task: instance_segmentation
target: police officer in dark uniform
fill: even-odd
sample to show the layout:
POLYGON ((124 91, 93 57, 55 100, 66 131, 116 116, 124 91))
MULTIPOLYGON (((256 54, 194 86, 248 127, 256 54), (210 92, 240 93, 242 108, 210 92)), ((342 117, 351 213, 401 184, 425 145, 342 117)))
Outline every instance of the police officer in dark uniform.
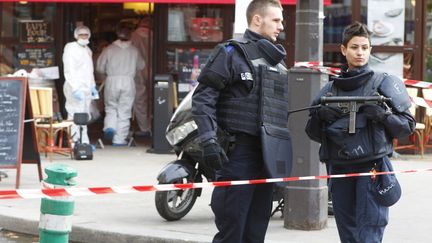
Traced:
MULTIPOLYGON (((241 39, 231 40, 217 46, 214 50, 198 78, 199 85, 194 93, 192 101, 192 112, 194 120, 197 124, 203 150, 204 163, 216 170, 216 180, 237 180, 267 178, 271 169, 266 167, 263 158, 261 136, 263 123, 277 131, 282 130, 281 134, 287 133, 287 81, 287 70, 283 63, 286 53, 282 46, 274 44, 278 35, 283 29, 282 23, 283 19, 282 8, 279 0, 252 0, 247 9, 248 28, 241 39), (230 134, 235 140, 226 154, 219 143, 216 135, 220 130, 230 134), (261 101, 263 96, 268 98, 266 102, 261 101)), ((273 186, 269 184, 259 184, 215 188, 212 197, 211 206, 215 216, 215 222, 219 232, 215 235, 213 243, 221 243, 264 242, 265 235, 270 217, 272 205, 272 196, 273 186)))
MULTIPOLYGON (((342 68, 342 74, 325 85, 311 105, 319 104, 321 96, 365 96, 382 95, 392 99, 384 103, 366 104, 361 106, 356 118, 355 133, 349 133, 349 115, 344 113, 338 106, 326 105, 312 111, 306 128, 306 132, 312 140, 321 143, 320 152, 320 160, 326 163, 329 174, 339 174, 363 172, 380 171, 382 165, 390 163, 389 158, 393 151, 392 138, 405 137, 411 134, 415 128, 415 121, 408 110, 411 104, 403 82, 395 76, 372 71, 367 64, 371 50, 370 33, 364 24, 357 22, 346 27, 343 33, 343 42, 340 49, 347 61, 347 66, 342 68)), ((331 179, 329 185, 333 203, 335 217, 341 242, 346 243, 371 243, 382 242, 384 230, 388 222, 389 209, 375 198, 372 185, 376 177, 352 177, 346 178, 331 179)))

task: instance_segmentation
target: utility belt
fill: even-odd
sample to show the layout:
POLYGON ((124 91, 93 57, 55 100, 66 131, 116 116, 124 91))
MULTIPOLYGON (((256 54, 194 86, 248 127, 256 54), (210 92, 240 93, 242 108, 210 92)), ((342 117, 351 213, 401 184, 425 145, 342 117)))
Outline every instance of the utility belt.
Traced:
POLYGON ((237 133, 235 134, 229 134, 227 137, 227 151, 230 152, 234 150, 236 145, 240 145, 253 146, 260 149, 261 147, 261 141, 259 136, 255 136, 244 133, 237 133))

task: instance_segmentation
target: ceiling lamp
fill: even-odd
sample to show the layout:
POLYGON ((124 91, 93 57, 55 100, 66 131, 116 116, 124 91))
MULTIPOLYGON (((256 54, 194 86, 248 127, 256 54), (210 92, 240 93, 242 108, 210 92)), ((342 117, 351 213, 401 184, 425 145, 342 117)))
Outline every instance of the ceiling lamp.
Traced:
POLYGON ((144 2, 127 2, 123 3, 123 9, 128 9, 133 10, 136 14, 143 15, 149 14, 153 13, 154 9, 154 3, 144 2))

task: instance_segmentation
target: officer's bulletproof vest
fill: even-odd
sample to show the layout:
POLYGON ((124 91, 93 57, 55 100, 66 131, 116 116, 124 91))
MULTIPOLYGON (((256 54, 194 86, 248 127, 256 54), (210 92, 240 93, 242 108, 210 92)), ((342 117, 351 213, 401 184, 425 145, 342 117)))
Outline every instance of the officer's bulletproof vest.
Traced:
POLYGON ((252 89, 248 95, 244 97, 234 97, 236 98, 222 97, 218 103, 217 116, 218 124, 227 131, 233 133, 245 133, 250 135, 259 136, 259 126, 264 122, 271 124, 278 127, 287 127, 288 117, 287 113, 288 107, 288 82, 287 69, 280 63, 274 66, 272 66, 267 62, 254 42, 242 39, 237 40, 232 40, 230 43, 243 52, 251 69, 254 83, 252 89), (263 95, 263 103, 262 105, 259 98, 263 95), (264 76, 264 80, 260 79, 264 76))
MULTIPOLYGON (((320 160, 324 162, 328 162, 332 164, 354 164, 371 162, 375 159, 381 158, 392 153, 393 149, 392 140, 386 132, 383 124, 366 119, 364 113, 358 112, 356 118, 355 134, 349 134, 348 130, 349 124, 349 117, 347 113, 342 118, 327 126, 323 131, 323 139, 320 151, 320 160)), ((351 91, 344 91, 339 89, 333 84, 328 87, 333 96, 372 96, 378 94, 378 89, 386 74, 382 73, 375 73, 363 86, 351 91)))

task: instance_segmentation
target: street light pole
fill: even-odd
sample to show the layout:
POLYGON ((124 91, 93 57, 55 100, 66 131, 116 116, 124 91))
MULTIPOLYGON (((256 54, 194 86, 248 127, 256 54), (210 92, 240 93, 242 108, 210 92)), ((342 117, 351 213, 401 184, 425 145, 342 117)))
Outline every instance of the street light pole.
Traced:
MULTIPOLYGON (((290 182, 284 192, 284 228, 306 230, 318 230, 327 226, 327 205, 328 197, 327 184, 325 180, 306 181, 290 182)), ((315 61, 321 62, 323 50, 323 0, 297 0, 296 11, 295 50, 295 61, 300 61, 304 62, 315 61)), ((325 167, 319 160, 318 153, 319 145, 309 139, 304 131, 305 125, 308 119, 308 111, 290 114, 289 127, 292 136, 293 146, 293 165, 292 176, 321 175, 326 173, 325 167)), ((311 101, 318 93, 320 89, 328 80, 328 76, 317 71, 305 68, 294 67, 290 70, 289 79, 290 105, 290 110, 310 105, 311 101)))

